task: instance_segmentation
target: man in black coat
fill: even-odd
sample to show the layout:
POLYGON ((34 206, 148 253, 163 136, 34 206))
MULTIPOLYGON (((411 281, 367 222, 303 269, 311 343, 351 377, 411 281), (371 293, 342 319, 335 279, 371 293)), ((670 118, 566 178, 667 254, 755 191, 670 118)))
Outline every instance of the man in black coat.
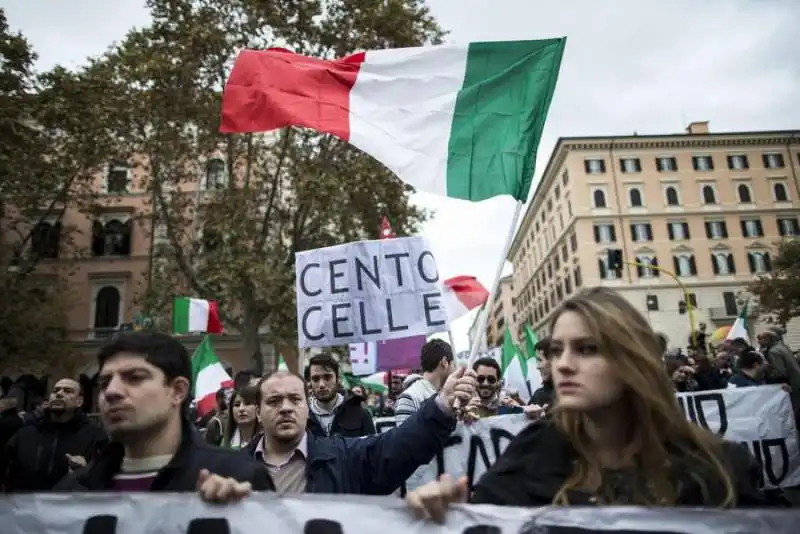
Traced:
POLYGON ((98 353, 99 407, 104 425, 113 440, 92 464, 69 475, 56 486, 57 491, 111 491, 134 492, 149 491, 192 492, 198 489, 203 499, 228 501, 243 497, 251 491, 273 490, 274 486, 266 469, 256 461, 234 451, 224 450, 205 443, 188 419, 188 405, 192 388, 192 369, 189 355, 181 343, 169 336, 156 333, 136 332, 119 335, 98 353))

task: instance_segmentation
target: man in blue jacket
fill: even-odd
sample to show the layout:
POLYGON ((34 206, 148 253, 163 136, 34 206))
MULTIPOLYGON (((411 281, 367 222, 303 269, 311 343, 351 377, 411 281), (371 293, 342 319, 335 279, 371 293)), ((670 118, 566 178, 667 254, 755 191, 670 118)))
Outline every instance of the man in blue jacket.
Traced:
POLYGON ((277 371, 262 379, 259 384, 258 411, 264 432, 251 442, 247 452, 263 463, 269 471, 277 490, 282 493, 317 493, 387 495, 398 489, 417 468, 430 462, 438 452, 442 451, 456 424, 452 406, 457 398, 466 405, 475 392, 474 373, 462 368, 448 378, 438 394, 424 402, 418 411, 402 425, 385 433, 361 438, 346 438, 336 435, 322 439, 305 430, 309 413, 305 384, 302 378, 285 371, 277 371))

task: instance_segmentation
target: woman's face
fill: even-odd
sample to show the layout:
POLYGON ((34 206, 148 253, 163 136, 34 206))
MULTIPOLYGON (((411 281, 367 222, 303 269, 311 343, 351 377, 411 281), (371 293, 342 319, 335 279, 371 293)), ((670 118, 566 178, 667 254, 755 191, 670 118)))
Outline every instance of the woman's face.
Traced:
POLYGON ((256 420, 256 404, 247 404, 238 394, 233 400, 233 414, 235 422, 239 425, 248 425, 254 423, 256 420))
POLYGON ((616 402, 622 397, 624 386, 617 373, 604 354, 599 353, 599 341, 593 337, 581 316, 573 311, 566 311, 560 315, 554 326, 548 356, 551 363, 552 378, 557 393, 558 405, 565 409, 581 411, 591 411, 604 408, 616 402))

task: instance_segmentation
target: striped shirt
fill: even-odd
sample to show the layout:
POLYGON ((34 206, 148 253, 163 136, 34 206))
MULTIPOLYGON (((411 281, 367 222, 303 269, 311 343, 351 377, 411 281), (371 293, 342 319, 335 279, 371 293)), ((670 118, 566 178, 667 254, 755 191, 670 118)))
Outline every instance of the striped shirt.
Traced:
POLYGON ((161 469, 165 467, 172 459, 172 455, 161 455, 148 458, 136 459, 124 458, 122 463, 120 472, 114 476, 113 485, 114 490, 122 492, 145 492, 150 490, 153 482, 161 469))
POLYGON ((437 389, 431 382, 424 378, 422 378, 416 381, 398 396, 395 403, 395 420, 397 425, 401 424, 419 410, 423 402, 437 393, 437 389))

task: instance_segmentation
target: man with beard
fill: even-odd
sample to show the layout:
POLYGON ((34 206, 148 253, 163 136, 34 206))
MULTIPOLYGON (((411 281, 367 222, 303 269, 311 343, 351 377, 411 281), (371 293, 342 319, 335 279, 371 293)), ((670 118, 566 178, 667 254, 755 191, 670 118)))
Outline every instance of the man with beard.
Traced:
POLYGON ((317 493, 387 495, 398 489, 417 468, 428 463, 442 450, 456 425, 452 407, 455 400, 467 403, 474 393, 474 372, 461 369, 447 379, 435 397, 423 402, 418 411, 402 425, 383 433, 359 438, 345 438, 339 435, 321 438, 306 430, 309 412, 303 379, 286 371, 277 371, 262 379, 258 392, 259 413, 264 433, 250 442, 247 452, 266 465, 280 493, 317 493))
POLYGON ((363 407, 364 398, 354 395, 350 395, 346 397, 338 392, 339 386, 339 365, 330 354, 323 353, 315 356, 310 359, 305 378, 310 382, 312 394, 309 404, 310 416, 308 420, 308 430, 320 437, 325 437, 337 434, 346 437, 358 437, 375 434, 375 428, 373 420, 368 410, 363 407))
POLYGON ((8 442, 3 456, 5 465, 0 467, 5 475, 5 490, 9 492, 36 492, 49 490, 70 471, 85 466, 104 447, 108 440, 107 435, 81 412, 83 401, 82 389, 79 383, 73 379, 65 378, 57 381, 50 392, 46 407, 41 417, 17 432, 8 442))
POLYGON ((186 492, 198 491, 203 499, 209 501, 223 501, 238 500, 253 491, 275 489, 266 470, 256 462, 237 452, 215 447, 204 442, 189 420, 188 409, 192 387, 192 368, 190 358, 184 346, 171 336, 158 333, 136 332, 118 335, 98 353, 98 403, 104 425, 113 439, 93 463, 65 478, 55 489, 62 491, 110 491, 133 492, 149 491, 186 492))
POLYGON ((468 412, 479 418, 489 417, 497 415, 501 404, 499 399, 501 370, 500 366, 495 359, 488 357, 483 357, 476 360, 473 365, 473 369, 476 373, 477 395, 470 403, 467 409, 468 412))

